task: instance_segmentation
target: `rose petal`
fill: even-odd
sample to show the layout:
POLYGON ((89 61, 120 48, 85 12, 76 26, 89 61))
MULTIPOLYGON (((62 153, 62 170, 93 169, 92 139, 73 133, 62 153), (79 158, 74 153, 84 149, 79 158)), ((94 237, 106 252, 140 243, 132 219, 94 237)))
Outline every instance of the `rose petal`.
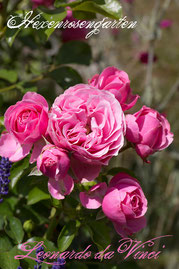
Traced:
POLYGON ((0 140, 0 155, 7 158, 12 162, 16 162, 24 158, 29 154, 32 147, 32 144, 22 145, 18 142, 14 136, 8 133, 4 133, 6 134, 2 134, 0 140))

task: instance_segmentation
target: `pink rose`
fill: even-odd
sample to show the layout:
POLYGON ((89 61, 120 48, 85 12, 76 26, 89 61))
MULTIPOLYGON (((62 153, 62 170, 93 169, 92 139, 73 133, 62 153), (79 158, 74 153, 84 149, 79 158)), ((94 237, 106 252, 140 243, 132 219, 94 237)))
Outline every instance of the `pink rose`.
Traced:
POLYGON ((33 8, 37 8, 37 7, 42 5, 43 6, 49 7, 49 6, 53 5, 53 4, 55 0, 32 0, 33 6, 33 8))
MULTIPOLYGON (((65 42, 71 41, 74 40, 85 40, 86 34, 87 36, 88 30, 85 28, 78 28, 80 27, 74 28, 68 28, 68 27, 63 30, 62 31, 61 35, 62 37, 62 41, 65 42)), ((78 20, 77 19, 73 17, 72 12, 72 11, 68 9, 67 11, 67 15, 65 19, 64 18, 64 22, 69 21, 69 23, 72 23, 74 20, 75 24, 78 20)))
POLYGON ((87 192, 80 192, 80 200, 82 204, 85 208, 91 209, 95 209, 99 208, 102 204, 102 201, 105 194, 107 190, 107 185, 104 181, 103 183, 99 183, 94 186, 87 192))
POLYGON ((66 195, 69 195, 72 191, 74 187, 74 182, 72 178, 68 175, 67 174, 64 178, 57 180, 50 178, 48 184, 48 189, 50 193, 54 198, 59 200, 64 199, 66 195))
MULTIPOLYGON (((140 52, 139 56, 137 57, 139 57, 139 61, 144 64, 148 64, 149 60, 149 53, 147 52, 140 52)), ((156 55, 154 55, 153 60, 153 62, 156 62, 158 59, 156 55)))
POLYGON ((105 215, 112 221, 117 233, 119 233, 122 237, 126 237, 133 234, 137 232, 146 226, 146 220, 144 216, 147 210, 147 201, 143 192, 137 180, 129 175, 125 173, 119 173, 111 179, 106 195, 104 197, 102 204, 102 209, 105 215))
POLYGON ((22 144, 28 144, 33 143, 40 139, 44 135, 45 135, 48 123, 48 106, 47 102, 43 96, 34 92, 27 92, 24 96, 22 100, 13 105, 8 108, 5 114, 4 119, 5 127, 9 133, 14 135, 18 141, 22 144))
POLYGON ((167 19, 165 19, 161 21, 160 24, 160 28, 164 28, 162 29, 166 28, 170 28, 172 26, 173 22, 174 21, 167 19))
POLYGON ((31 162, 35 161, 37 156, 40 152, 41 148, 43 147, 44 143, 41 138, 45 135, 48 123, 48 105, 45 99, 40 95, 36 93, 32 92, 27 92, 24 96, 22 100, 13 105, 8 108, 5 114, 4 119, 5 126, 8 132, 3 134, 0 139, 0 155, 9 158, 13 162, 23 159, 27 155, 28 155, 34 143, 34 148, 32 154, 31 162), (12 149, 7 151, 7 145, 12 149))
POLYGON ((101 90, 105 90, 110 92, 115 95, 116 99, 118 100, 122 107, 123 111, 127 110, 133 107, 136 103, 139 97, 138 95, 132 95, 130 85, 130 81, 128 76, 127 73, 114 67, 106 67, 100 75, 96 74, 89 82, 90 85, 101 90))
POLYGON ((171 144, 173 140, 173 133, 170 132, 170 125, 166 118, 161 114, 155 110, 147 107, 143 105, 142 109, 133 115, 126 115, 126 121, 127 127, 126 136, 127 140, 134 144, 137 153, 141 158, 145 160, 148 156, 160 150, 163 150, 171 144))
POLYGON ((66 152, 63 150, 51 144, 49 144, 44 147, 43 147, 42 151, 40 155, 37 159, 37 168, 45 175, 50 178, 56 179, 57 180, 62 178, 66 176, 70 166, 70 160, 66 152))
POLYGON ((83 84, 79 84, 66 90, 64 94, 60 95, 55 101, 49 114, 49 119, 48 132, 54 144, 68 150, 72 153, 72 169, 75 170, 76 177, 81 180, 83 178, 89 179, 94 179, 93 176, 98 174, 102 165, 107 165, 109 161, 113 156, 117 156, 119 151, 124 144, 125 124, 124 114, 119 103, 110 92, 98 90, 91 86, 83 84), (86 164, 86 169, 80 168, 83 167, 83 163, 86 164), (91 168, 88 169, 88 164, 91 168))

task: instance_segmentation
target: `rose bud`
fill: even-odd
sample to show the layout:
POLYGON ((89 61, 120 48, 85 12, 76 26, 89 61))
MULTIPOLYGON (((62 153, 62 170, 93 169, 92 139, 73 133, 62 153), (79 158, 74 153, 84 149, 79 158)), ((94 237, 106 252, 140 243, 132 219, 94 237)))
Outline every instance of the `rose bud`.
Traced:
POLYGON ((97 74, 90 80, 89 79, 89 84, 94 87, 101 90, 105 90, 110 92, 115 95, 116 98, 119 102, 121 106, 123 111, 128 110, 133 107, 136 103, 139 97, 138 95, 132 95, 131 89, 130 86, 130 81, 127 73, 114 67, 108 67, 100 74, 101 75, 97 74))
POLYGON ((147 210, 147 201, 143 192, 137 180, 129 175, 125 173, 119 173, 111 179, 106 195, 104 197, 102 204, 102 209, 105 215, 112 221, 116 231, 119 234, 123 237, 126 237, 133 234, 137 232, 146 226, 146 220, 144 216, 147 210))
POLYGON ((146 158, 150 155, 156 152, 164 149, 172 143, 173 139, 173 133, 170 132, 170 125, 166 117, 155 110, 145 106, 143 106, 141 110, 136 113, 132 115, 126 115, 126 122, 127 126, 126 137, 128 141, 134 144, 137 153, 142 159, 146 161, 146 158))
MULTIPOLYGON (((149 60, 149 53, 147 52, 140 52, 139 57, 139 61, 144 64, 148 64, 149 60)), ((156 62, 158 59, 156 55, 154 55, 153 60, 153 62, 156 62)))
POLYGON ((70 160, 66 152, 66 151, 51 144, 49 144, 44 147, 43 148, 41 153, 37 159, 37 167, 42 173, 48 177, 53 179, 58 180, 66 176, 70 166, 70 160))
POLYGON ((80 200, 82 204, 85 208, 91 209, 95 209, 99 208, 102 204, 102 201, 105 194, 107 190, 107 186, 105 182, 97 184, 91 188, 88 192, 81 192, 80 195, 80 200))

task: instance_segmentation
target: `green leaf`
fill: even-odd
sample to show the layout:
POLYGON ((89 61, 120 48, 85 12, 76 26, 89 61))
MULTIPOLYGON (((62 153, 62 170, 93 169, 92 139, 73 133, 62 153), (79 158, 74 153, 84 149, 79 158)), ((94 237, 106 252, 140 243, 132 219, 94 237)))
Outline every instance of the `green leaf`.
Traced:
MULTIPOLYGON (((48 10, 45 11, 47 12, 43 12, 42 15, 45 20, 50 22, 54 22, 54 26, 57 24, 55 23, 62 21, 67 15, 67 11, 63 9, 61 10, 55 10, 55 14, 54 11, 53 9, 53 11, 48 9, 48 10)), ((45 31, 45 33, 47 37, 47 40, 54 31, 56 29, 53 27, 51 28, 47 28, 45 31)), ((41 10, 44 10, 42 7, 41 10)))
POLYGON ((2 115, 0 118, 0 126, 4 126, 4 117, 2 115))
POLYGON ((82 79, 81 77, 76 70, 70 67, 61 67, 49 73, 49 76, 53 79, 64 89, 66 89, 77 84, 82 83, 82 79))
POLYGON ((42 176, 43 175, 41 171, 39 170, 38 169, 36 165, 33 169, 32 167, 32 169, 28 176, 42 176))
POLYGON ((22 29, 13 29, 7 28, 6 33, 6 40, 9 46, 11 47, 13 44, 16 37, 20 31, 22 29))
POLYGON ((79 20, 92 20, 96 19, 96 14, 92 12, 80 11, 73 11, 73 14, 74 18, 78 19, 79 20))
POLYGON ((76 235, 77 231, 76 223, 75 221, 71 221, 65 225, 61 231, 58 238, 57 243, 59 251, 62 252, 66 250, 70 246, 76 235))
POLYGON ((64 64, 75 63, 80 64, 89 65, 92 57, 91 47, 85 42, 79 41, 71 41, 63 44, 59 51, 57 58, 58 65, 59 64, 64 64))
POLYGON ((15 70, 11 70, 1 69, 0 72, 0 78, 6 80, 11 83, 15 83, 17 81, 18 75, 16 71, 15 70))
POLYGON ((109 228, 104 222, 100 221, 91 221, 88 226, 87 225, 91 238, 96 245, 97 245, 100 250, 104 250, 109 244, 110 246, 111 241, 110 236, 110 230, 109 228))
POLYGON ((71 7, 72 7, 77 5, 81 3, 83 0, 77 0, 72 2, 59 0, 55 0, 55 4, 54 2, 55 7, 59 8, 60 7, 68 7, 66 6, 71 7))
POLYGON ((14 259, 14 256, 17 255, 17 250, 15 246, 14 248, 7 252, 0 252, 0 263, 1 269, 18 269, 16 268, 20 265, 19 260, 14 259))
POLYGON ((106 173, 109 175, 115 176, 116 174, 121 173, 126 173, 135 178, 136 178, 136 177, 133 171, 130 170, 126 168, 120 167, 116 167, 111 169, 106 173))
POLYGON ((29 166, 29 158, 30 158, 28 155, 27 157, 20 161, 15 163, 12 167, 11 170, 10 181, 11 179, 10 185, 12 189, 16 186, 17 183, 24 173, 25 169, 27 169, 29 166))
POLYGON ((24 235, 24 233, 21 222, 18 218, 12 217, 8 217, 5 222, 6 222, 5 225, 5 231, 8 235, 10 237, 18 244, 22 242, 24 235))
POLYGON ((12 216, 13 215, 10 204, 5 200, 4 199, 3 203, 0 203, 0 218, 2 218, 4 216, 12 216))
POLYGON ((73 11, 82 11, 98 13, 103 15, 104 16, 109 17, 113 19, 118 19, 121 17, 122 11, 121 5, 119 1, 117 0, 95 0, 91 1, 86 1, 72 8, 73 11))
MULTIPOLYGON (((7 28, 5 35, 6 39, 7 42, 10 47, 12 46, 16 37, 21 30, 21 27, 20 29, 18 28, 7 28)), ((10 15, 15 16, 17 17, 13 20, 16 21, 16 25, 20 25, 22 21, 22 19, 25 15, 26 10, 18 10, 20 11, 16 11, 16 12, 10 15)))
POLYGON ((30 205, 40 202, 42 200, 50 199, 50 195, 46 193, 37 187, 33 188, 29 193, 28 198, 28 205, 30 205))
POLYGON ((4 251, 8 251, 8 250, 12 249, 13 246, 9 238, 10 237, 8 237, 5 235, 0 235, 0 252, 4 251))

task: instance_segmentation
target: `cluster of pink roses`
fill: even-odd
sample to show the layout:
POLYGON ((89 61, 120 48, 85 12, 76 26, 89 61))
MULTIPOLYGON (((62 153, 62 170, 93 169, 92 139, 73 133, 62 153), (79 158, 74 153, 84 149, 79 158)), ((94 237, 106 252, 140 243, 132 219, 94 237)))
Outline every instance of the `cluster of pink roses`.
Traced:
MULTIPOLYGON (((98 176, 103 165, 108 165, 110 159, 119 154, 125 143, 125 139, 134 147, 138 155, 145 161, 149 155, 165 148, 173 142, 173 135, 170 131, 170 126, 166 118, 153 109, 143 106, 141 110, 134 114, 129 114, 125 116, 124 112, 135 105, 139 97, 138 95, 133 95, 130 86, 130 81, 126 73, 114 67, 107 67, 100 75, 96 75, 86 84, 79 84, 69 88, 62 95, 58 96, 49 111, 47 101, 40 95, 33 92, 26 93, 21 101, 9 107, 5 114, 4 121, 7 131, 2 134, 0 140, 0 155, 8 158, 13 162, 21 160, 31 152, 30 163, 37 162, 37 168, 45 175, 49 177, 48 188, 52 196, 57 199, 63 199, 73 191, 74 183, 82 183, 86 181, 95 180, 98 176)), ((101 206, 104 213, 113 223, 117 232, 123 236, 131 234, 138 231, 145 226, 145 219, 144 215, 147 209, 147 201, 137 180, 129 175, 124 173, 118 173, 110 182, 108 187, 106 183, 99 183, 91 188, 88 192, 80 192, 80 200, 83 206, 90 209, 95 209, 101 206)))

